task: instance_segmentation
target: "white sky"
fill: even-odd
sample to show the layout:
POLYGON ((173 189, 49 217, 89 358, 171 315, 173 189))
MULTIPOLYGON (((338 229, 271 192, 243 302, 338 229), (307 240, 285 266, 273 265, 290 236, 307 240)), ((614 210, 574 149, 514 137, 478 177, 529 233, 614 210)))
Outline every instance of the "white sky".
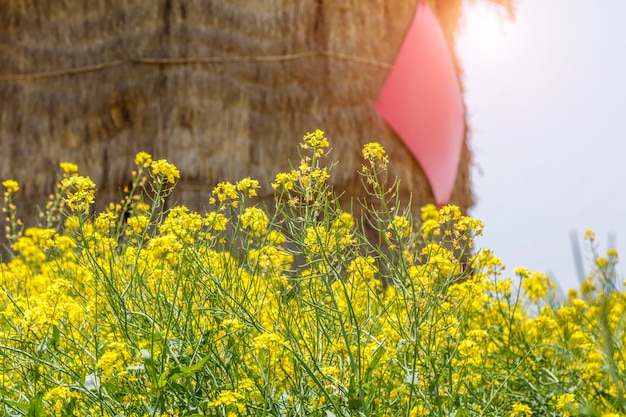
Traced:
POLYGON ((565 288, 579 287, 570 240, 570 231, 576 231, 586 260, 585 273, 589 270, 590 250, 581 237, 587 228, 595 229, 602 254, 606 251, 612 234, 622 257, 626 255, 626 139, 626 0, 516 0, 516 17, 514 21, 498 18, 498 9, 481 1, 466 7, 464 27, 457 38, 457 52, 464 72, 465 96, 471 130, 470 144, 474 157, 473 180, 476 205, 470 214, 485 222, 485 235, 477 244, 491 249, 502 259, 510 277, 514 268, 521 266, 545 272, 565 288))

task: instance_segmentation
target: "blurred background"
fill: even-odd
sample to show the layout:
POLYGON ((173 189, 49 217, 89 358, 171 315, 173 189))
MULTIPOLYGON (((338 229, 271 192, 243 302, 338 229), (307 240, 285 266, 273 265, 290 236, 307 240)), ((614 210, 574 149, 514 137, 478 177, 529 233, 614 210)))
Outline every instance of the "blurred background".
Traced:
POLYGON ((469 123, 471 127, 470 146, 474 154, 473 181, 476 203, 470 214, 485 222, 485 236, 478 241, 479 246, 492 249, 505 263, 507 276, 512 276, 514 268, 521 266, 545 272, 561 286, 565 293, 569 287, 579 287, 579 276, 570 235, 580 244, 585 274, 591 267, 591 251, 582 236, 587 228, 595 230, 600 253, 614 246, 621 254, 626 254, 626 196, 623 192, 626 173, 626 0, 516 0, 516 18, 509 21, 502 10, 479 1, 465 7, 465 24, 457 39, 457 50, 462 69, 469 123))

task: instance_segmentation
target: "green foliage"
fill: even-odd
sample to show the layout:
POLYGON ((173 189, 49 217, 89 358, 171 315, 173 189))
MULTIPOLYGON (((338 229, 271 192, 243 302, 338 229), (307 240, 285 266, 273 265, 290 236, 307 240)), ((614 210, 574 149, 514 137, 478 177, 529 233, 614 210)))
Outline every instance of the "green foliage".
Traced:
POLYGON ((206 214, 195 213, 181 206, 164 209, 164 198, 171 193, 180 175, 175 166, 144 153, 137 154, 135 178, 124 201, 101 213, 92 213, 95 185, 72 164, 65 163, 58 191, 43 214, 41 227, 22 230, 13 201, 20 189, 16 181, 4 181, 11 259, 0 265, 0 413, 10 416, 413 416, 563 416, 614 416, 626 414, 625 295, 615 276, 616 252, 597 257, 596 267, 579 293, 572 291, 564 302, 557 302, 549 278, 520 268, 514 278, 503 278, 504 267, 488 249, 469 254, 474 238, 482 233, 482 222, 462 215, 456 207, 424 207, 418 220, 397 199, 397 183, 388 183, 386 151, 376 143, 364 147, 363 187, 379 204, 364 207, 359 217, 342 210, 328 181, 332 169, 322 164, 329 145, 321 130, 305 135, 299 168, 275 175, 275 205, 270 212, 253 204, 259 182, 247 178, 235 183, 221 183, 213 190, 206 214), (379 235, 375 241, 365 238, 364 227, 374 227, 379 235))

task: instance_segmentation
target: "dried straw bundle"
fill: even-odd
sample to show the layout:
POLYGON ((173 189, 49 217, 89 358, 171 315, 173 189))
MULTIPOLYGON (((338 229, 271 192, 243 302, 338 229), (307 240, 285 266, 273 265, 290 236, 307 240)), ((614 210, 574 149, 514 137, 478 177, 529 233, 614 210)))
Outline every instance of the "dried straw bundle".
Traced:
MULTIPOLYGON (((32 224, 35 208, 53 188, 60 161, 76 162, 82 175, 89 175, 98 185, 99 202, 117 201, 129 179, 135 153, 142 150, 177 164, 184 178, 172 198, 199 211, 207 204, 210 190, 217 182, 250 176, 261 181, 265 197, 273 192, 269 186, 276 172, 298 161, 297 146, 303 133, 320 127, 329 134, 334 149, 331 159, 340 161, 339 170, 334 173, 334 184, 349 195, 359 195, 361 188, 356 172, 361 164, 360 149, 365 142, 380 141, 390 154, 392 174, 401 178, 403 194, 413 193, 416 205, 432 202, 432 194, 422 171, 396 135, 375 112, 374 103, 410 23, 418 0, 354 0, 332 1, 310 0, 191 0, 185 1, 101 0, 81 1, 1 0, 0 11, 0 179, 15 178, 21 185, 22 212, 32 224)), ((452 201, 466 211, 473 203, 469 177, 470 151, 465 143, 452 201)), ((459 18, 461 0, 431 0, 450 43, 459 18)))

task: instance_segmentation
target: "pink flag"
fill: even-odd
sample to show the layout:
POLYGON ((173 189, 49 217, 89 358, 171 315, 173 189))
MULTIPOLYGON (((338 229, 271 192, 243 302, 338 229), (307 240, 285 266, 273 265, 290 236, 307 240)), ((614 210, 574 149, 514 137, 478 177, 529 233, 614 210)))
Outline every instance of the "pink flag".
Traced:
POLYGON ((436 203, 440 206, 449 203, 457 172, 464 133, 464 108, 456 72, 444 35, 436 17, 426 2, 420 1, 412 23, 376 104, 377 109, 380 114, 402 139, 419 163, 430 183, 436 203))

